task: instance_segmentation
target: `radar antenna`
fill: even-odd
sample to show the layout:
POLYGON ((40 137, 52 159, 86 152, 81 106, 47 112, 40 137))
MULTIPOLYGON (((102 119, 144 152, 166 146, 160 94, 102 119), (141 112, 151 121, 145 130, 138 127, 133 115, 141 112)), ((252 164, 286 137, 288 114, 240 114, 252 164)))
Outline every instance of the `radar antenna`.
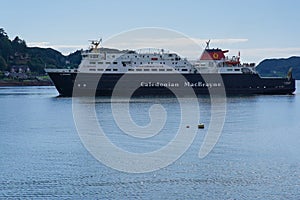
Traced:
POLYGON ((98 39, 100 40, 89 40, 91 43, 93 49, 97 49, 98 47, 102 42, 102 38, 98 39))

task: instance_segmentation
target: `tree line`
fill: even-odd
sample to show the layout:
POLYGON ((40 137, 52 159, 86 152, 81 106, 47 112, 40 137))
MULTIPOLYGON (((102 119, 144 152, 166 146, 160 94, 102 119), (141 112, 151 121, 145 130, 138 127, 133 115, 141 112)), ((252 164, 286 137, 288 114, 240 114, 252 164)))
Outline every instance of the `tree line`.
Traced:
POLYGON ((44 74, 44 67, 51 68, 76 68, 81 61, 81 54, 79 50, 66 56, 62 55, 60 52, 50 48, 28 47, 25 41, 21 39, 17 36, 12 40, 9 39, 9 37, 3 28, 0 28, 0 71, 10 71, 12 66, 25 66, 29 67, 30 71, 34 73, 40 74, 44 74))

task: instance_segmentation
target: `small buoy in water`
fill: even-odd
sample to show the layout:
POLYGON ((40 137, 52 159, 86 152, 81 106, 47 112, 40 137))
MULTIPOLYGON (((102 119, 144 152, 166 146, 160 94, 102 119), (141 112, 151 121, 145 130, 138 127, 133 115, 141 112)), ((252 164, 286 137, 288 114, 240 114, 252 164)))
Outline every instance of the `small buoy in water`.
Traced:
POLYGON ((204 129, 204 125, 205 124, 202 123, 198 124, 198 129, 204 129))
POLYGON ((188 126, 187 124, 186 128, 190 128, 189 124, 188 126))

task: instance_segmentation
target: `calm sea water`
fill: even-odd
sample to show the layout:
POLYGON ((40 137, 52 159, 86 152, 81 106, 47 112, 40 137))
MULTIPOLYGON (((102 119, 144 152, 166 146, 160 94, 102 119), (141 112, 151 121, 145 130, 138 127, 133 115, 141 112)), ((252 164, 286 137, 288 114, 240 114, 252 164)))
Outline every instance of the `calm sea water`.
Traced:
MULTIPOLYGON (((54 87, 1 87, 0 94, 0 198, 77 199, 224 199, 300 199, 300 90, 293 96, 263 96, 231 97, 227 99, 227 114, 221 137, 212 152, 202 160, 197 156, 207 129, 199 130, 194 141, 185 154, 172 164, 157 171, 148 173, 134 174, 121 172, 104 165, 93 157, 84 147, 76 130, 72 113, 72 98, 57 98, 57 92, 54 87)), ((168 114, 165 126, 158 135, 150 139, 141 140, 124 135, 112 120, 111 105, 107 99, 97 97, 95 107, 100 125, 106 130, 111 141, 125 150, 135 152, 144 152, 153 151, 166 145, 172 137, 177 128, 176 121, 180 119, 178 101, 169 98, 157 99, 142 98, 131 101, 130 106, 130 112, 134 121, 139 125, 146 125, 149 121, 148 109, 155 103, 164 106, 168 114)), ((202 122, 209 125, 210 113, 210 101, 206 98, 199 98, 202 122)))

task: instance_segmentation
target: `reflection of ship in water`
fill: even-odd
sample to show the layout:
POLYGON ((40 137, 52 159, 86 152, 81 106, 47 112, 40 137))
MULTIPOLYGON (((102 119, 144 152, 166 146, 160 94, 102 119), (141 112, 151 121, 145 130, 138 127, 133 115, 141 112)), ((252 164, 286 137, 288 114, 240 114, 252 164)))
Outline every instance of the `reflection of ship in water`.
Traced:
POLYGON ((111 49, 98 48, 99 42, 93 41, 91 49, 82 52, 82 59, 81 63, 77 69, 45 69, 51 78, 61 96, 72 96, 74 89, 78 95, 87 95, 110 96, 118 82, 123 79, 122 84, 118 84, 119 89, 126 95, 126 91, 135 91, 133 95, 170 95, 173 87, 183 96, 187 95, 187 87, 191 87, 194 91, 196 95, 207 94, 212 91, 216 91, 224 87, 227 94, 292 94, 295 90, 295 81, 292 77, 291 69, 288 73, 287 77, 279 78, 272 78, 262 77, 256 72, 254 63, 248 64, 240 64, 240 55, 229 58, 224 55, 229 51, 224 51, 220 49, 210 49, 208 41, 206 47, 199 60, 193 61, 189 61, 180 57, 174 53, 165 52, 164 50, 132 51, 128 50, 122 51, 111 49), (182 74, 182 79, 177 78, 182 74))

